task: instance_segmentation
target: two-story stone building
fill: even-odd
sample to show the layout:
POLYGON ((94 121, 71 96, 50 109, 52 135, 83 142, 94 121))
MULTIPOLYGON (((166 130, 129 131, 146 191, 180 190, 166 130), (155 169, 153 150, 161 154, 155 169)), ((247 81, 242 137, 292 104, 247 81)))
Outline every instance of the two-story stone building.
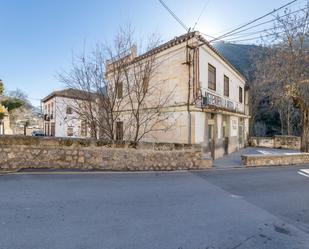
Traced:
MULTIPOLYGON (((131 58, 132 62, 148 59, 147 57, 155 55, 158 66, 156 75, 151 80, 150 84, 156 84, 156 82, 164 82, 163 88, 167 91, 174 88, 173 100, 169 101, 169 108, 165 108, 165 112, 168 110, 173 113, 174 118, 172 127, 165 131, 151 132, 144 137, 142 141, 197 144, 203 144, 206 150, 211 154, 213 158, 218 158, 225 154, 230 153, 243 147, 247 144, 249 127, 248 89, 247 89, 245 77, 226 59, 212 46, 208 42, 199 32, 193 32, 180 36, 144 54, 137 56, 135 48, 127 58, 131 58)), ((125 117, 117 123, 117 134, 123 134, 123 127, 126 127, 126 119, 125 117)))

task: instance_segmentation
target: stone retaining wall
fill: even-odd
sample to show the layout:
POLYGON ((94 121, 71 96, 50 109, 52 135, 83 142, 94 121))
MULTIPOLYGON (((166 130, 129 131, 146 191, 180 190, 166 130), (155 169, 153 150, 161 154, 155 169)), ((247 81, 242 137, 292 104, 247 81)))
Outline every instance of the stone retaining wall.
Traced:
POLYGON ((292 153, 290 154, 274 154, 266 155, 262 154, 244 155, 241 156, 243 165, 247 167, 268 166, 277 166, 292 165, 309 164, 309 153, 292 153))
POLYGON ((275 136, 273 137, 251 137, 250 140, 250 145, 254 147, 265 147, 270 148, 287 149, 300 150, 301 144, 301 139, 300 137, 292 136, 275 136))
POLYGON ((194 145, 176 144, 166 144, 144 143, 138 144, 137 149, 129 148, 129 144, 124 143, 111 145, 103 141, 80 139, 46 138, 15 136, 0 136, 0 169, 11 170, 26 168, 60 168, 90 170, 89 169, 118 171, 163 170, 174 170, 203 169, 212 167, 212 160, 202 158, 202 148, 194 145))

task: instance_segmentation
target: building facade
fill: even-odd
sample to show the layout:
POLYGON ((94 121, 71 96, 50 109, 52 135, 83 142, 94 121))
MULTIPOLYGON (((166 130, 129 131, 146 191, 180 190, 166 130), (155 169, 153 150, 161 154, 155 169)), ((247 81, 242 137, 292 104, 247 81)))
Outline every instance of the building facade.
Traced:
MULTIPOLYGON (((164 82, 162 89, 167 92, 173 89, 174 93, 172 97, 164 111, 171 112, 173 125, 167 131, 155 131, 149 133, 141 140, 151 142, 161 142, 195 144, 200 144, 204 146, 206 152, 213 158, 217 158, 246 146, 248 140, 249 128, 249 121, 248 92, 245 77, 197 32, 192 32, 178 37, 142 55, 138 56, 131 54, 132 62, 136 61, 145 60, 150 56, 155 55, 158 67, 156 75, 152 78, 150 84, 156 84, 159 82, 164 82)), ((125 116, 116 123, 116 137, 126 139, 125 129, 127 120, 125 116)))
POLYGON ((11 135, 13 134, 12 130, 10 126, 10 119, 9 114, 6 108, 0 104, 0 135, 11 135))
POLYGON ((89 129, 87 123, 81 116, 78 112, 78 103, 83 101, 83 92, 78 90, 72 89, 64 89, 66 90, 57 91, 53 92, 42 100, 43 116, 44 121, 43 122, 44 132, 46 136, 64 137, 85 138, 90 137, 89 129))

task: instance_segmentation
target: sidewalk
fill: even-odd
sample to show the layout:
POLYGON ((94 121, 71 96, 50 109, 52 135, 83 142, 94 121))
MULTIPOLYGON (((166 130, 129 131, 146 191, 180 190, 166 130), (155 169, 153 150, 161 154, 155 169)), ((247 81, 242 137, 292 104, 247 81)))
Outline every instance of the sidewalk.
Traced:
POLYGON ((295 150, 277 149, 266 148, 256 147, 247 147, 218 159, 214 160, 213 165, 214 167, 221 168, 228 168, 243 167, 241 160, 241 155, 246 154, 279 154, 290 153, 294 153, 299 152, 295 150))

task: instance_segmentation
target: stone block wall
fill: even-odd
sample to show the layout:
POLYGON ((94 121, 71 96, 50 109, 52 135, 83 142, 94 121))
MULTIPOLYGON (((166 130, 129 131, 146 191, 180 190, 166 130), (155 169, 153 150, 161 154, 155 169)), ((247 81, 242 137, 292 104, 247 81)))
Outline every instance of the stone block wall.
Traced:
POLYGON ((301 139, 300 137, 292 136, 275 136, 273 137, 251 137, 250 140, 250 145, 254 147, 264 147, 268 148, 287 149, 300 150, 301 143, 301 139))
POLYGON ((274 148, 275 144, 274 146, 274 138, 272 137, 251 137, 250 140, 250 145, 254 147, 259 147, 274 148))
POLYGON ((26 168, 59 168, 88 170, 93 169, 99 170, 120 171, 160 170, 180 170, 203 169, 212 167, 212 160, 208 159, 203 159, 201 147, 195 145, 177 144, 166 144, 144 143, 139 144, 136 148, 130 148, 129 144, 124 143, 111 145, 103 141, 84 139, 47 138, 37 137, 8 136, 0 136, 0 169, 5 170, 12 170, 26 168))
POLYGON ((242 161, 243 165, 247 167, 268 166, 277 166, 294 165, 309 164, 309 153, 295 153, 291 154, 277 154, 263 155, 259 154, 247 155, 242 155, 242 161))
POLYGON ((274 136, 274 144, 275 148, 289 149, 300 150, 301 146, 301 138, 296 136, 274 136))

